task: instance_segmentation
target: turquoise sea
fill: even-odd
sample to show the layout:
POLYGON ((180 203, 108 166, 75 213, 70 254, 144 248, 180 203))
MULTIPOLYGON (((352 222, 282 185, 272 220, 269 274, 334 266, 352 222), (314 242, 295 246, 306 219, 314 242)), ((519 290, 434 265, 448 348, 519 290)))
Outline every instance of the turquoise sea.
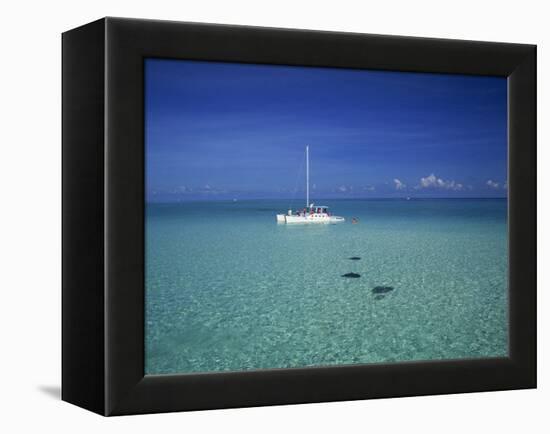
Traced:
POLYGON ((507 203, 505 199, 416 199, 407 200, 321 200, 317 204, 330 206, 333 213, 347 218, 345 223, 336 225, 277 225, 274 215, 288 209, 289 200, 212 201, 171 203, 149 203, 146 208, 146 338, 145 369, 147 374, 253 370, 260 369, 506 356, 508 352, 507 243, 507 203), (360 277, 342 277, 348 273, 356 273, 360 277), (353 216, 359 220, 358 224, 350 224, 353 216))

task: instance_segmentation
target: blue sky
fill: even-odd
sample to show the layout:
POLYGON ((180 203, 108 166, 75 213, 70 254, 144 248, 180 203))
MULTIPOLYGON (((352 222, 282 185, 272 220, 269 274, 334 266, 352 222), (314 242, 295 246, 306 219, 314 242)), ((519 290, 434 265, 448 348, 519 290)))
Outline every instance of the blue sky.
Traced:
POLYGON ((506 78, 492 77, 298 67, 154 59, 147 59, 145 64, 146 172, 146 192, 148 200, 164 200, 290 197, 304 193, 304 148, 310 145, 312 198, 468 197, 505 197, 507 192, 506 108, 507 92, 506 78))

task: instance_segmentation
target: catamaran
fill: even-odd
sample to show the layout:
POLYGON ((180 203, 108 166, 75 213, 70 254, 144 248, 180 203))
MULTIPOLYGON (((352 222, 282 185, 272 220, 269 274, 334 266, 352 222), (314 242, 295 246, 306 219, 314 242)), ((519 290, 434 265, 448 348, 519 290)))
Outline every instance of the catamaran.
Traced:
POLYGON ((331 224, 340 223, 345 221, 344 217, 335 216, 330 213, 327 206, 316 205, 309 202, 309 146, 306 146, 306 207, 301 210, 293 212, 290 208, 286 214, 277 214, 277 223, 296 224, 322 223, 327 224, 331 224))

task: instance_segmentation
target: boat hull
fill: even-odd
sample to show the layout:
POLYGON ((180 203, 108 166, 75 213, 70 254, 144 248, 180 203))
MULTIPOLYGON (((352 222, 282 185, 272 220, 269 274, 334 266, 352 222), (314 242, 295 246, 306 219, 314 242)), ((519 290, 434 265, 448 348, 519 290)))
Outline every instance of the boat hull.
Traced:
POLYGON ((286 223, 286 216, 283 214, 277 214, 277 223, 286 223))
POLYGON ((346 220, 342 217, 337 216, 317 215, 308 215, 304 216, 298 215, 290 215, 279 214, 277 217, 277 223, 296 224, 332 224, 341 223, 346 220))

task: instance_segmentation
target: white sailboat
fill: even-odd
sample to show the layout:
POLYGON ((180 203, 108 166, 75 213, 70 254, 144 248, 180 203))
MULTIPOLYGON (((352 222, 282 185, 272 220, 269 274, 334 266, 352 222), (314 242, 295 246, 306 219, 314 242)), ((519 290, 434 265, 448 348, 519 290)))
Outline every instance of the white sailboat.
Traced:
POLYGON ((309 202, 309 146, 306 146, 306 207, 301 210, 293 212, 290 208, 286 214, 277 214, 277 223, 296 224, 308 224, 312 223, 323 224, 329 224, 340 223, 345 221, 344 217, 335 216, 330 213, 328 206, 317 205, 309 202))

